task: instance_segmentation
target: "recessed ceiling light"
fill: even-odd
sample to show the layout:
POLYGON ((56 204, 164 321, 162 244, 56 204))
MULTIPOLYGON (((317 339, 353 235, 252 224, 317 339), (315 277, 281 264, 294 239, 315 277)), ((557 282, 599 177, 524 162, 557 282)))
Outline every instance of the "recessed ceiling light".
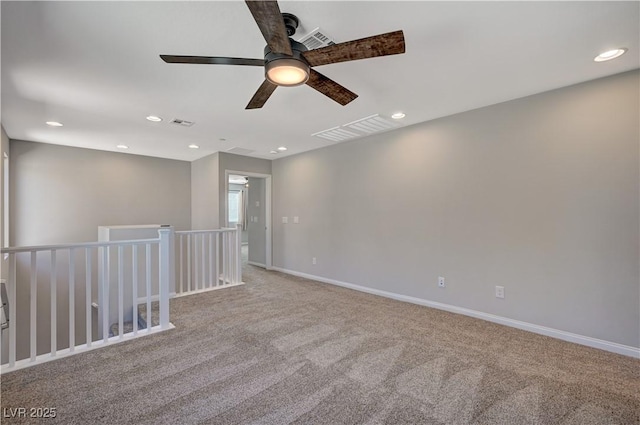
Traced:
POLYGON ((271 153, 269 154, 277 154, 280 152, 278 152, 274 150, 273 150, 269 152, 271 153))
POLYGON ((281 151, 286 151, 287 149, 286 147, 282 146, 280 147, 278 147, 277 150, 283 152, 281 151))
POLYGON ((398 112, 393 114, 390 116, 394 119, 401 119, 405 117, 406 116, 405 114, 401 112, 398 112))
POLYGON ((128 146, 123 144, 118 144, 116 147, 119 149, 128 149, 128 146))
POLYGON ((227 140, 224 138, 221 138, 218 140, 223 142, 227 140))
POLYGON ((192 144, 188 145, 189 148, 194 149, 198 149, 199 147, 199 146, 195 144, 192 144))
POLYGON ((157 116, 150 115, 145 118, 149 121, 155 122, 159 122, 162 121, 162 118, 157 116))
POLYGON ((53 127, 62 127, 63 125, 62 123, 55 121, 47 121, 46 124, 53 127))
POLYGON ((613 49, 602 53, 595 57, 594 60, 596 62, 602 62, 614 59, 624 54, 627 50, 626 48, 616 48, 618 49, 613 49))

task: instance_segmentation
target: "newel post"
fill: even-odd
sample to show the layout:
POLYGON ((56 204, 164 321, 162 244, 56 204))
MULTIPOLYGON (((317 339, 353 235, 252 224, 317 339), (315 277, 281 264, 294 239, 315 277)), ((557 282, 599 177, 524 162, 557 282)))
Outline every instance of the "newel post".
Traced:
MULTIPOLYGON (((170 261, 172 261, 170 247, 170 243, 171 229, 159 229, 160 242, 159 247, 160 272, 159 275, 159 316, 161 329, 167 329, 170 323, 169 318, 169 299, 170 269, 171 271, 170 261)), ((151 317, 150 312, 148 312, 149 318, 151 317)))

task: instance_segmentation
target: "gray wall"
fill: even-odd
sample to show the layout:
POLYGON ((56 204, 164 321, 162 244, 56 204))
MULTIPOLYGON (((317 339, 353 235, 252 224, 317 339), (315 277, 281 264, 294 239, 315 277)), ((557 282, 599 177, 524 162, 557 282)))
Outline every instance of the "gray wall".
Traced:
POLYGON ((266 224, 265 193, 265 178, 255 178, 249 177, 248 206, 248 215, 258 220, 249 221, 248 228, 248 261, 258 264, 266 265, 266 232, 265 228, 266 224), (258 204, 256 207, 256 201, 258 204))
POLYGON ((191 228, 190 166, 188 162, 30 142, 12 140, 10 163, 11 204, 13 244, 18 246, 96 241, 98 225, 155 224, 172 224, 178 231, 191 228))
MULTIPOLYGON (((99 225, 153 224, 173 224, 177 230, 190 229, 191 178, 189 162, 171 160, 77 148, 12 140, 10 160, 11 224, 12 245, 21 246, 97 241, 99 225)), ((17 348, 19 358, 28 354, 29 299, 28 282, 21 281, 27 276, 28 256, 17 257, 18 277, 17 305, 25 307, 17 309, 17 334, 28 338, 20 339, 17 348)), ((38 258, 38 353, 49 349, 49 287, 48 278, 49 258, 38 258)), ((58 257, 58 282, 57 287, 59 348, 64 348, 68 343, 68 259, 62 252, 58 257)), ((76 343, 84 343, 84 284, 77 283, 75 292, 76 343)), ((97 289, 94 276, 94 295, 97 289)), ((93 270, 95 276, 97 259, 93 270)))
POLYGON ((633 71, 400 129, 395 131, 273 161, 274 197, 274 266, 336 280, 458 306, 636 347, 640 346, 639 205, 639 72, 633 71), (495 299, 494 286, 505 286, 506 299, 495 299), (438 275, 447 278, 444 290, 436 286, 438 275), (300 216, 300 224, 292 224, 292 216, 300 216), (281 216, 289 216, 289 224, 282 224, 281 216), (317 265, 312 265, 311 257, 317 257, 317 265))
POLYGON ((192 225, 194 230, 213 229, 225 226, 227 201, 226 200, 226 192, 227 182, 225 174, 225 170, 232 170, 267 174, 271 174, 271 161, 269 160, 247 157, 222 152, 218 152, 195 161, 191 162, 191 185, 192 225))
POLYGON ((219 178, 219 157, 218 152, 191 163, 191 222, 193 230, 206 230, 218 228, 220 223, 219 218, 219 199, 220 193, 219 189, 220 185, 219 178))

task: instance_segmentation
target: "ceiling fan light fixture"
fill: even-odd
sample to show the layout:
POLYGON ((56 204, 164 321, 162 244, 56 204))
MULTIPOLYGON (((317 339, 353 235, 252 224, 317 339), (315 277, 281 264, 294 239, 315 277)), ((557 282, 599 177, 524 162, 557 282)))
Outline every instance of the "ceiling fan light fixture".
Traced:
POLYGON ((268 81, 276 85, 288 87, 298 86, 306 83, 309 77, 309 66, 300 60, 289 58, 280 58, 267 63, 265 67, 265 75, 268 81))

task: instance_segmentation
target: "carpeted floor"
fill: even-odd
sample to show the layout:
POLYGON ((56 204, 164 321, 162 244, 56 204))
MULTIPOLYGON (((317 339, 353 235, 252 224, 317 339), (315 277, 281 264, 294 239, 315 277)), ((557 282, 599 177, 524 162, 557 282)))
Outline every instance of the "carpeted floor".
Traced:
MULTIPOLYGON (((640 424, 640 361, 465 317, 318 283, 245 265, 244 278, 247 285, 171 300, 171 317, 176 329, 1 376, 2 408, 29 407, 56 407, 57 417, 41 423, 82 424, 291 424, 558 424, 571 425, 640 424)), ((27 422, 4 417, 3 424, 27 422)))

